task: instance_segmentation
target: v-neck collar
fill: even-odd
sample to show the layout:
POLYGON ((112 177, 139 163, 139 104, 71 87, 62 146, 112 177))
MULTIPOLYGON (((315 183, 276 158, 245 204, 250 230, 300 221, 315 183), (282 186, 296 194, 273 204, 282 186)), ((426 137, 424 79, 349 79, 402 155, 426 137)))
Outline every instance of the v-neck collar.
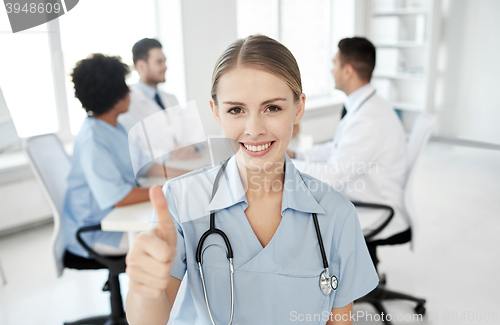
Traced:
MULTIPOLYGON (((306 213, 326 214, 325 210, 321 207, 312 194, 308 186, 305 182, 287 154, 285 157, 285 173, 281 212, 283 217, 285 209, 291 209, 306 213)), ((219 185, 214 197, 209 204, 207 209, 210 211, 216 211, 228 208, 243 201, 248 207, 248 203, 239 172, 235 155, 229 159, 225 171, 219 181, 219 185)), ((321 182, 318 180, 314 179, 315 182, 321 182)))

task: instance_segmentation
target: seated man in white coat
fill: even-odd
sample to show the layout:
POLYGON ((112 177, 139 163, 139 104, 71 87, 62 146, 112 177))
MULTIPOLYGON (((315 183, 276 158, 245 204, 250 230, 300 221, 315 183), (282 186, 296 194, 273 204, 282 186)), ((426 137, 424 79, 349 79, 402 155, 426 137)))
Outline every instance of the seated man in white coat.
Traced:
MULTIPOLYGON (((129 134, 129 140, 147 152, 151 151, 155 153, 167 153, 185 144, 186 135, 190 119, 197 118, 186 115, 186 110, 179 108, 176 97, 159 89, 158 84, 165 82, 166 64, 166 58, 163 52, 161 43, 155 39, 144 38, 134 44, 132 49, 134 65, 140 76, 140 80, 130 87, 130 102, 129 111, 119 116, 118 120, 125 128, 129 134), (143 120, 145 125, 147 137, 145 137, 143 131, 136 128, 131 133, 131 129, 143 120)), ((196 147, 190 146, 183 149, 184 159, 196 156, 196 147)))
MULTIPOLYGON (((409 223, 403 208, 403 189, 406 173, 406 141, 403 127, 397 115, 389 103, 377 95, 370 82, 375 63, 375 48, 371 42, 364 38, 355 37, 341 40, 338 45, 339 49, 333 60, 334 66, 332 71, 336 88, 346 93, 345 114, 339 123, 334 140, 308 149, 289 152, 290 157, 295 159, 295 164, 299 170, 328 183, 344 193, 350 200, 388 205, 394 209, 395 215, 387 227, 371 240, 385 239, 399 233, 409 230, 409 223)), ((362 208, 357 208, 360 221, 365 234, 380 225, 388 215, 387 211, 362 208)))
POLYGON ((135 84, 130 87, 130 97, 131 101, 128 112, 120 116, 120 122, 128 131, 137 123, 149 116, 165 109, 169 107, 179 105, 175 96, 167 93, 158 89, 158 84, 166 81, 165 74, 167 69, 166 62, 166 58, 163 53, 161 43, 155 39, 145 38, 135 43, 132 50, 134 65, 141 79, 135 84))

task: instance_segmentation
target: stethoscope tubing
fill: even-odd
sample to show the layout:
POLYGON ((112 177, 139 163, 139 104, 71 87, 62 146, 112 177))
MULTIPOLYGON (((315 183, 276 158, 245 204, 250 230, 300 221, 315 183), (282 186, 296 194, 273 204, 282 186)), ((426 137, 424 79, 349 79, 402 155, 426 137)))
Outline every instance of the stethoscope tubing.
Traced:
MULTIPOLYGON (((220 230, 215 228, 215 211, 211 211, 210 216, 210 228, 202 236, 199 241, 197 248, 196 255, 196 259, 197 263, 201 263, 202 257, 202 250, 203 244, 205 240, 208 236, 212 234, 216 234, 220 235, 223 239, 226 245, 227 249, 227 258, 233 258, 233 253, 231 245, 228 238, 224 232, 220 230)), ((229 160, 229 157, 223 164, 220 169, 215 179, 213 188, 212 193, 211 199, 212 201, 217 190, 220 178, 224 172, 229 160)))
POLYGON ((375 95, 376 91, 377 90, 373 90, 357 107, 354 111, 353 109, 354 112, 358 110, 370 99, 375 95))
POLYGON ((223 239, 226 245, 227 249, 227 258, 233 258, 233 253, 231 245, 225 233, 222 231, 218 229, 214 228, 215 229, 210 229, 205 232, 200 239, 198 245, 197 249, 196 256, 197 263, 201 263, 202 259, 202 247, 205 240, 208 236, 212 234, 216 234, 220 235, 223 239))

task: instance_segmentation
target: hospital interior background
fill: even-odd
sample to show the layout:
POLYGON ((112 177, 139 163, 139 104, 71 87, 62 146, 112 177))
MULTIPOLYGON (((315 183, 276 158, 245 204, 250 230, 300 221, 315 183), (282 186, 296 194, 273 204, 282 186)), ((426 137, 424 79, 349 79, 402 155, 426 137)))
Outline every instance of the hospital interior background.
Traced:
MULTIPOLYGON (((0 324, 55 324, 110 312, 109 293, 100 291, 108 276, 106 270, 79 271, 67 269, 57 278, 51 243, 54 227, 53 209, 34 172, 25 148, 29 137, 52 133, 61 140, 67 153, 71 156, 74 139, 86 115, 74 93, 70 74, 76 63, 91 53, 118 55, 132 68, 132 44, 145 37, 160 39, 167 62, 166 82, 158 87, 176 96, 182 107, 194 102, 205 136, 222 137, 221 128, 213 118, 209 104, 212 69, 219 55, 234 40, 254 34, 265 34, 285 44, 295 56, 301 70, 306 106, 299 132, 292 145, 305 147, 333 140, 346 96, 336 88, 330 71, 338 42, 345 37, 362 36, 372 41, 377 50, 377 62, 371 83, 379 95, 391 103, 400 118, 408 138, 421 115, 432 115, 436 123, 418 158, 411 193, 418 230, 411 244, 383 246, 379 250, 379 273, 384 274, 389 288, 426 299, 426 312, 421 319, 415 318, 415 304, 397 300, 384 302, 385 309, 393 316, 393 324, 498 324, 500 317, 500 282, 500 238, 497 233, 500 228, 500 81, 500 0, 121 0, 82 0, 70 11, 56 19, 19 33, 12 33, 6 10, 0 10, 0 164, 0 324)), ((354 311, 362 315, 354 322, 360 324, 382 324, 371 304, 361 302, 354 305, 354 311)), ((128 290, 127 274, 120 276, 122 297, 128 290)), ((126 81, 130 86, 140 79, 134 68, 126 81)))

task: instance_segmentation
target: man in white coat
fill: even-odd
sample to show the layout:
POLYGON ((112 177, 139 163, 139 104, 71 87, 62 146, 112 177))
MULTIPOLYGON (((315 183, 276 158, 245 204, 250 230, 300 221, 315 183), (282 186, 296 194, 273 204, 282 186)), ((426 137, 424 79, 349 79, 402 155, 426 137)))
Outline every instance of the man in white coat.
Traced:
MULTIPOLYGON (((388 205, 394 209, 395 214, 388 226, 371 240, 384 239, 409 230, 409 222, 403 208, 403 187, 406 175, 406 141, 403 127, 397 115, 389 103, 377 95, 370 82, 375 63, 375 48, 371 42, 364 38, 355 37, 341 40, 339 44, 339 50, 333 59, 334 67, 332 71, 336 88, 346 93, 345 114, 339 123, 334 140, 308 149, 289 152, 298 169, 331 185, 343 192, 351 201, 367 202, 388 205)), ((363 208, 357 208, 358 215, 365 234, 379 226, 388 215, 387 211, 363 208)))
MULTIPOLYGON (((132 49, 134 65, 140 76, 140 80, 130 87, 130 104, 128 112, 120 115, 118 120, 129 133, 129 142, 133 143, 146 152, 150 152, 154 159, 179 147, 186 144, 186 134, 188 130, 190 121, 197 118, 196 116, 186 116, 186 109, 181 109, 175 96, 159 89, 158 84, 165 82, 166 64, 166 58, 163 52, 161 43, 155 39, 144 38, 134 44, 132 49), (143 126, 137 125, 142 122, 143 126)), ((183 158, 196 157, 196 147, 189 146, 182 149, 183 158)), ((179 154, 178 149, 175 153, 179 154)))

